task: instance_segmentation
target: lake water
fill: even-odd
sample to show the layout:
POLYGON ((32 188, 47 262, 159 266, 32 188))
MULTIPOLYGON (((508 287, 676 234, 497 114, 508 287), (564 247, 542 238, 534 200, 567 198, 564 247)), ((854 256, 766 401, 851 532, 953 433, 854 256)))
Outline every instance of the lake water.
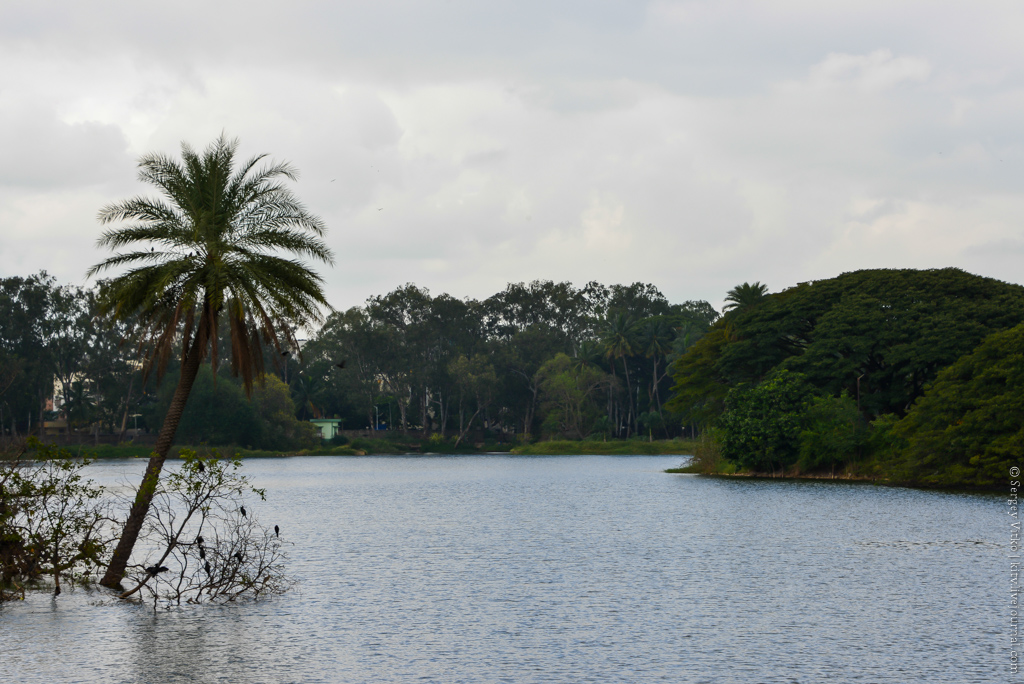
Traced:
MULTIPOLYGON (((861 485, 714 479, 660 472, 679 463, 681 457, 478 457, 322 457, 250 460, 243 470, 268 491, 267 502, 254 506, 265 523, 278 523, 291 546, 288 567, 297 588, 267 602, 166 611, 116 602, 104 592, 78 589, 55 598, 37 593, 0 611, 0 682, 562 682, 1015 682, 1009 671, 1009 526, 1003 497, 929 492, 861 485)), ((139 478, 142 461, 91 465, 91 476, 102 482, 139 478)))

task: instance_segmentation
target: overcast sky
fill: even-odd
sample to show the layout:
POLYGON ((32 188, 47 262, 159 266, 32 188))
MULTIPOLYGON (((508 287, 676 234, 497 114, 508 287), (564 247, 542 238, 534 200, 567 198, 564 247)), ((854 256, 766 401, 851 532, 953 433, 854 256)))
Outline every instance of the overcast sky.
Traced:
POLYGON ((243 156, 263 151, 300 169, 295 194, 326 221, 338 264, 325 272, 330 302, 342 310, 408 282, 460 297, 486 297, 510 281, 653 282, 673 301, 705 298, 719 307, 726 290, 744 281, 761 281, 774 290, 862 268, 951 266, 1012 282, 1024 282, 1024 2, 790 0, 687 2, 490 2, 454 0, 422 2, 120 0, 0 2, 0 277, 47 270, 64 282, 85 284, 85 269, 107 255, 95 246, 101 205, 149 190, 136 180, 136 159, 145 152, 177 153, 182 140, 202 149, 223 131, 241 140, 243 156))

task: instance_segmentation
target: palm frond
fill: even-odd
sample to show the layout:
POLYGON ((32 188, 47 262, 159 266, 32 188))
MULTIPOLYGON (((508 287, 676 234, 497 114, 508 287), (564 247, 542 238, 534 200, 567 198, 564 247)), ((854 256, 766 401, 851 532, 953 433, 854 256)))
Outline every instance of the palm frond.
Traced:
POLYGON ((88 275, 128 267, 126 271, 110 281, 103 307, 121 319, 136 318, 143 329, 149 367, 163 375, 174 346, 180 343, 183 356, 196 349, 216 365, 221 357, 216 340, 220 314, 226 315, 231 341, 231 364, 250 391, 253 380, 263 373, 262 344, 294 344, 294 328, 323 320, 323 311, 330 308, 323 294, 323 279, 297 259, 284 258, 284 253, 332 264, 335 256, 322 239, 327 227, 298 201, 281 180, 297 180, 297 171, 287 163, 266 162, 266 155, 256 155, 235 167, 238 140, 221 136, 200 152, 183 143, 179 160, 163 154, 147 154, 139 160, 139 180, 157 189, 160 197, 136 197, 102 207, 98 217, 101 224, 127 224, 105 230, 98 241, 101 246, 121 251, 89 268, 88 275))

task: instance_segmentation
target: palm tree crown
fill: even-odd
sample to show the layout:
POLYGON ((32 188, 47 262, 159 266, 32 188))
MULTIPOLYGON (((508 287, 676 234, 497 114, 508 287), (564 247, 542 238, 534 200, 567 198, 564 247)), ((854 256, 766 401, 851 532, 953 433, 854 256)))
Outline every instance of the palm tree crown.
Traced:
POLYGON ((723 311, 738 310, 744 309, 754 305, 767 296, 769 286, 756 282, 752 284, 745 282, 728 291, 724 301, 730 302, 723 307, 723 311))
POLYGON ((328 306, 322 291, 322 279, 299 261, 279 255, 288 252, 333 264, 333 254, 321 239, 326 229, 322 221, 308 212, 278 179, 296 180, 296 172, 285 162, 256 167, 267 155, 257 155, 233 170, 238 141, 221 136, 200 155, 183 143, 181 163, 163 154, 149 154, 140 159, 139 179, 160 189, 163 198, 137 197, 106 206, 99 212, 100 223, 133 222, 104 232, 97 244, 114 249, 133 247, 90 268, 88 275, 126 266, 130 269, 110 282, 104 306, 119 319, 137 317, 144 328, 150 352, 156 356, 162 373, 176 338, 181 335, 183 360, 195 350, 203 358, 209 346, 213 365, 218 361, 217 330, 221 312, 225 313, 230 330, 232 366, 243 378, 247 391, 262 372, 262 342, 295 346, 289 325, 323 320, 319 309, 328 306))

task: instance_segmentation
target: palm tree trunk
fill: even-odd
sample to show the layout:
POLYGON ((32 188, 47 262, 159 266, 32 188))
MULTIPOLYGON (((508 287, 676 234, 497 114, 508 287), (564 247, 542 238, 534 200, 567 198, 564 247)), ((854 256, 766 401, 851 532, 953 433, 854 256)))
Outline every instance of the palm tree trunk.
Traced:
POLYGON ((139 536, 154 497, 161 470, 171 447, 190 392, 198 373, 203 354, 199 346, 198 335, 182 367, 181 375, 159 435, 153 454, 150 459, 141 485, 131 508, 120 539, 100 584, 109 588, 122 589, 120 583, 125 573, 129 559, 139 536))

